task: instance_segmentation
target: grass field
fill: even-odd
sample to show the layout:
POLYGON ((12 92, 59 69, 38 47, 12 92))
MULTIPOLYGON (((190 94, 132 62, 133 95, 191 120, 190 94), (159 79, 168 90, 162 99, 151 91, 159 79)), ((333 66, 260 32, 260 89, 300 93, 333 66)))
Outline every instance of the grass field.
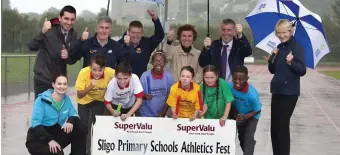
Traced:
MULTIPOLYGON (((29 61, 29 57, 8 57, 7 60, 7 82, 10 83, 27 83, 28 81, 33 79, 33 70, 35 59, 35 57, 31 57, 29 61), (30 78, 28 78, 28 74, 30 71, 30 78)), ((70 76, 76 77, 78 74, 81 67, 79 60, 76 64, 72 65, 68 65, 68 76, 72 77, 70 76)), ((5 82, 5 58, 2 57, 1 62, 1 83, 5 82)))
MULTIPOLYGON (((35 57, 31 57, 30 64, 29 61, 29 57, 8 57, 7 60, 7 82, 10 83, 28 83, 29 79, 32 80, 33 78, 33 69, 34 65, 35 57), (30 78, 28 78, 28 74, 30 71, 30 78)), ((80 65, 80 61, 73 65, 68 65, 68 76, 71 77, 77 77, 78 74, 81 67, 80 65)), ((3 56, 1 59, 1 83, 4 83, 5 79, 5 59, 3 56)), ((324 74, 334 77, 338 79, 339 79, 340 75, 340 71, 325 71, 324 74)), ((325 63, 321 62, 318 66, 324 66, 322 65, 329 66, 340 66, 340 63, 325 63)), ((264 64, 268 63, 264 60, 259 59, 255 60, 255 64, 264 64)))
POLYGON ((322 73, 326 75, 334 78, 340 80, 340 70, 326 70, 324 71, 319 71, 322 73))

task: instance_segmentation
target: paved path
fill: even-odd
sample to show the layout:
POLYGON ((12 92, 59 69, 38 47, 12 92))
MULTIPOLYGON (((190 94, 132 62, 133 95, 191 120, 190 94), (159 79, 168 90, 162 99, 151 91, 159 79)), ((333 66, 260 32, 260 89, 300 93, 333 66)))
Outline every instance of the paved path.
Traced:
MULTIPOLYGON (((307 75, 301 79, 301 95, 293 115, 291 122, 291 155, 335 155, 340 154, 340 102, 337 97, 340 96, 340 81, 330 78, 312 70, 308 70, 307 75)), ((1 154, 8 155, 24 155, 28 154, 24 144, 29 123, 30 115, 32 108, 32 101, 20 101, 21 95, 11 97, 6 101, 1 101, 7 104, 1 104, 1 126, 2 150, 1 154)), ((267 70, 266 66, 256 65, 248 65, 250 76, 250 82, 258 89, 263 106, 262 115, 260 119, 255 137, 257 141, 255 150, 255 154, 264 155, 271 155, 270 126, 270 101, 271 95, 269 91, 269 83, 272 77, 267 70)), ((75 95, 73 88, 69 91, 74 101, 75 95)), ((237 150, 236 154, 242 154, 237 143, 237 150)), ((70 149, 66 149, 67 154, 70 149)))

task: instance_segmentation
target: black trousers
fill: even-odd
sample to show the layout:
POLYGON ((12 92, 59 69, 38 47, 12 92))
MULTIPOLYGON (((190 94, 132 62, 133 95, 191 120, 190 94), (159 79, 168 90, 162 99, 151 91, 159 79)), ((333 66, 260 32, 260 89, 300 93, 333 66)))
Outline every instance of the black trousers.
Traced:
MULTIPOLYGON (((76 123, 74 124, 72 132, 68 134, 66 133, 62 130, 56 135, 55 134, 53 139, 61 146, 62 150, 70 144, 71 144, 71 155, 85 155, 86 145, 85 140, 84 131, 81 127, 80 123, 76 123)), ((50 152, 49 146, 48 142, 40 140, 41 139, 35 138, 37 139, 33 139, 26 142, 26 146, 28 150, 31 155, 62 155, 64 154, 63 150, 59 151, 55 153, 50 152)))
POLYGON ((104 103, 101 101, 93 101, 89 103, 84 105, 78 103, 78 113, 81 119, 81 123, 84 130, 85 130, 86 142, 86 151, 89 155, 91 148, 91 140, 92 134, 89 134, 87 133, 91 133, 92 125, 93 124, 95 124, 96 120, 95 116, 98 115, 103 115, 104 113, 104 103))
POLYGON ((53 83, 48 83, 48 84, 36 79, 34 79, 34 88, 35 100, 39 94, 44 92, 45 91, 49 89, 53 89, 52 84, 53 83))
POLYGON ((254 118, 251 118, 243 122, 239 125, 237 126, 238 130, 238 136, 240 143, 240 145, 244 155, 253 155, 256 142, 254 138, 254 137, 258 122, 258 120, 254 118))
POLYGON ((274 95, 273 93, 271 101, 271 136, 273 152, 273 155, 289 155, 290 153, 290 119, 292 115, 296 105, 298 99, 298 95, 274 95))

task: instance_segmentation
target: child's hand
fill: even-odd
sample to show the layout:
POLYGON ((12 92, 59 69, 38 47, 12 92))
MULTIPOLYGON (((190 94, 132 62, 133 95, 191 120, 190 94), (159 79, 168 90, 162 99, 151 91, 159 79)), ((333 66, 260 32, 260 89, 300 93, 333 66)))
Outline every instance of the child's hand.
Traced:
POLYGON ((173 113, 172 116, 173 119, 177 119, 179 116, 175 113, 173 113))
POLYGON ((236 118, 236 121, 241 122, 245 120, 246 120, 246 119, 245 115, 241 114, 238 114, 236 118))
POLYGON ((206 111, 199 111, 199 115, 202 119, 204 116, 206 111))
POLYGON ((151 100, 152 99, 152 95, 150 94, 145 94, 144 97, 145 100, 151 100))
POLYGON ((196 118, 195 114, 194 117, 193 115, 190 119, 190 121, 194 121, 196 118))
POLYGON ((128 114, 122 114, 121 116, 121 120, 124 121, 129 117, 131 116, 128 114))
POLYGON ((221 127, 225 126, 225 125, 227 118, 225 117, 221 117, 223 118, 220 118, 219 122, 221 127))
POLYGON ((115 110, 113 110, 112 115, 112 116, 117 117, 121 116, 120 115, 120 113, 115 110))

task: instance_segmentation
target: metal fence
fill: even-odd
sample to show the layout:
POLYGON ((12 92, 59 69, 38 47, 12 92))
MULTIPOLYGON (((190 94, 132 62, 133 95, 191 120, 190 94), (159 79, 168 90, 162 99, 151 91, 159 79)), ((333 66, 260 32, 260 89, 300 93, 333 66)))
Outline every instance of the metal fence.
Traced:
MULTIPOLYGON (((27 94, 27 99, 29 100, 33 99, 31 97, 32 93, 34 96, 33 77, 34 76, 33 69, 36 55, 1 55, 1 60, 2 58, 1 65, 1 97, 6 99, 10 96, 16 96, 20 94, 27 94)), ((74 86, 74 84, 80 69, 82 68, 82 59, 73 65, 68 65, 68 70, 69 86, 74 86)))

